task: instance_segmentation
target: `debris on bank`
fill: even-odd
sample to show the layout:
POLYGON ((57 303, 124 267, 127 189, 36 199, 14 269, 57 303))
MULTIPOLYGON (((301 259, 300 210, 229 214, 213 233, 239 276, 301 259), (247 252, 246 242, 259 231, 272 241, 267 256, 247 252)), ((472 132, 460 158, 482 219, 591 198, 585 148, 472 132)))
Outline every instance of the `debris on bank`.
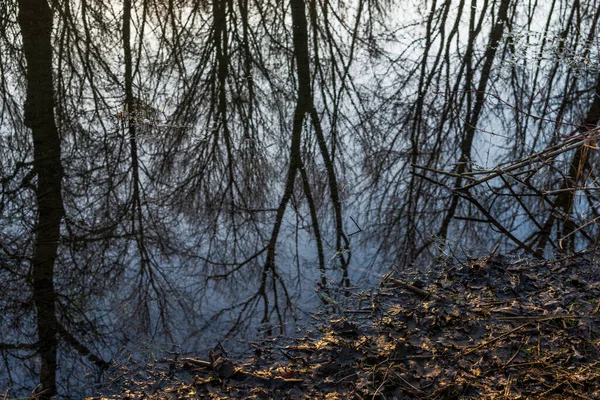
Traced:
POLYGON ((467 261, 447 260, 427 269, 411 268, 384 276, 378 286, 370 291, 352 292, 334 316, 322 311, 313 315, 315 329, 297 339, 272 339, 253 343, 254 356, 247 360, 228 359, 224 354, 211 354, 205 358, 168 358, 157 360, 134 374, 122 369, 113 374, 111 388, 120 390, 116 395, 92 397, 88 400, 113 399, 473 399, 600 399, 600 261, 596 252, 585 252, 553 261, 544 261, 497 255, 467 261))

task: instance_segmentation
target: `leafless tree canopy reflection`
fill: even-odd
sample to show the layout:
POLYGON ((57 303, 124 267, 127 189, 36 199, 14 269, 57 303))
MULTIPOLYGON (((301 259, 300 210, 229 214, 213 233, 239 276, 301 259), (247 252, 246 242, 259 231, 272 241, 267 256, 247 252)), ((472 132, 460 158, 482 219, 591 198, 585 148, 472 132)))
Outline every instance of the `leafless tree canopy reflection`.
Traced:
POLYGON ((597 245, 598 239, 597 127, 600 115, 599 7, 591 0, 528 3, 514 0, 461 1, 297 0, 122 0, 13 0, 0 3, 1 225, 0 252, 2 357, 1 386, 29 394, 38 381, 44 397, 69 394, 72 387, 91 387, 83 375, 98 377, 118 347, 160 342, 183 344, 187 351, 213 345, 209 338, 252 332, 260 322, 264 333, 281 332, 297 315, 297 302, 313 299, 315 285, 349 287, 367 262, 359 254, 373 248, 380 269, 426 261, 459 248, 526 252, 541 257, 597 245))

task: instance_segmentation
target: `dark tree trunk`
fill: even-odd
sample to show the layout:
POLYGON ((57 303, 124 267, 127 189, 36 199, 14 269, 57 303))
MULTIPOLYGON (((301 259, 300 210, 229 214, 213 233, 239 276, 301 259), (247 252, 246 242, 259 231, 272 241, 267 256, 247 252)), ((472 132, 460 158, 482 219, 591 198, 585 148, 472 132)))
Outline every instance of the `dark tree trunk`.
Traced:
POLYGON ((25 124, 32 131, 34 150, 34 169, 37 176, 36 196, 38 211, 38 218, 35 230, 35 251, 33 259, 33 296, 37 314, 38 346, 41 363, 40 377, 41 389, 40 398, 49 398, 57 394, 56 381, 57 355, 57 342, 56 294, 53 286, 54 266, 57 255, 61 223, 64 213, 61 191, 62 172, 60 140, 54 117, 54 105, 51 38, 53 18, 51 9, 46 0, 19 0, 19 13, 18 18, 23 40, 23 49, 27 64, 27 97, 24 110, 25 124))
POLYGON ((269 322, 269 302, 266 289, 268 274, 276 274, 275 265, 276 247, 286 208, 293 194, 297 173, 302 168, 301 147, 303 126, 306 115, 310 110, 312 99, 312 95, 310 87, 310 63, 307 50, 308 44, 307 22, 303 0, 291 0, 293 32, 294 53, 296 63, 298 84, 296 105, 294 114, 292 136, 290 150, 290 159, 284 192, 277 211, 275 221, 268 246, 266 260, 262 275, 259 293, 263 299, 264 307, 262 322, 269 322))
MULTIPOLYGON (((505 26, 508 20, 508 11, 511 0, 502 0, 499 7, 497 19, 491 30, 487 48, 485 53, 481 76, 475 94, 475 103, 473 108, 465 125, 460 147, 461 152, 456 173, 460 176, 455 179, 455 188, 459 188, 462 184, 463 180, 460 175, 471 169, 471 159, 472 147, 480 117, 486 100, 486 92, 490 79, 492 67, 496 56, 498 46, 503 34, 505 26)), ((452 199, 447 212, 437 236, 446 241, 450 224, 456 214, 459 198, 459 194, 453 194, 452 199)), ((472 78, 471 76, 472 72, 468 72, 467 84, 471 82, 472 78)))

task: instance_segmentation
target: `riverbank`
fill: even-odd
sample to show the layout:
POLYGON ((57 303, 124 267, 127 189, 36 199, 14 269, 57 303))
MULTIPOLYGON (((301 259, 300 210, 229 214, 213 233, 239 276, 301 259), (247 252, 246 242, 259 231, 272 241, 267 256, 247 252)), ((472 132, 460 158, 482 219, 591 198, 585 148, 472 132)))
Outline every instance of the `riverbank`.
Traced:
POLYGON ((229 358, 225 349, 210 355, 163 358, 138 369, 115 365, 109 374, 106 394, 87 399, 338 399, 595 399, 600 398, 600 261, 597 252, 587 252, 552 261, 494 255, 466 261, 449 259, 425 269, 411 268, 384 276, 379 284, 370 291, 350 291, 344 300, 324 307, 313 315, 314 327, 298 339, 274 338, 251 343, 255 354, 243 360, 229 358))

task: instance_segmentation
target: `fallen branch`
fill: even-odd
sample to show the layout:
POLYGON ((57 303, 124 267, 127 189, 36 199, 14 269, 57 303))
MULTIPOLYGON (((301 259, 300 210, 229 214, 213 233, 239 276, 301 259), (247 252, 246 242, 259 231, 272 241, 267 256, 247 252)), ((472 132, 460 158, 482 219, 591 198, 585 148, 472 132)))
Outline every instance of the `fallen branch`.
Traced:
POLYGON ((422 299, 425 299, 430 297, 435 298, 435 296, 431 293, 425 290, 421 289, 409 284, 403 282, 397 279, 392 277, 388 277, 387 279, 395 284, 400 287, 409 291, 418 296, 422 299))

